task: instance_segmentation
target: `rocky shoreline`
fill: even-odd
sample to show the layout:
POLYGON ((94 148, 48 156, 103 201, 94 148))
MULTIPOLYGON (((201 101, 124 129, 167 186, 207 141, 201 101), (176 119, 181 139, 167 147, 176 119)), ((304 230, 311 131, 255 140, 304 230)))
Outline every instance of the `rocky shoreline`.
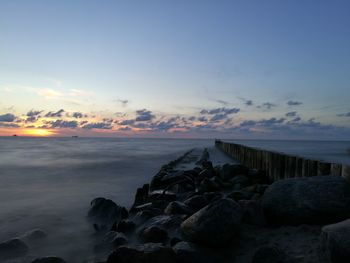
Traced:
MULTIPOLYGON (((87 217, 95 229, 96 244, 94 248, 96 258, 105 260, 92 262, 107 263, 196 262, 200 263, 233 262, 271 263, 276 262, 350 262, 350 183, 340 176, 319 176, 287 179, 271 182, 263 171, 251 169, 239 164, 229 164, 213 165, 209 150, 205 149, 199 154, 191 150, 179 158, 163 166, 150 182, 137 189, 133 205, 129 209, 120 206, 111 200, 100 197, 93 200, 87 217)), ((0 243, 0 259, 5 259, 16 249, 21 253, 26 253, 25 243, 19 239, 0 243)), ((55 257, 35 259, 32 263, 63 263, 65 260, 55 257)))

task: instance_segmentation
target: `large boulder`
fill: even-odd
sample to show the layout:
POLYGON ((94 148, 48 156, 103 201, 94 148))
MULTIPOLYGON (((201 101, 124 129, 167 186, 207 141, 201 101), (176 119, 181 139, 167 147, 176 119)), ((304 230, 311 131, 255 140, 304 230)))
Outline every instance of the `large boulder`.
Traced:
POLYGON ((91 206, 89 211, 88 212, 88 216, 91 221, 96 224, 108 225, 112 225, 114 222, 119 221, 128 217, 128 213, 126 209, 125 208, 118 205, 111 200, 100 197, 91 201, 91 206))
POLYGON ((168 235, 167 231, 163 229, 156 226, 152 226, 144 229, 139 233, 140 240, 145 243, 165 243, 168 239, 168 235))
POLYGON ((183 203, 178 201, 174 201, 170 203, 169 203, 167 207, 165 208, 164 212, 167 214, 181 214, 190 215, 194 213, 194 210, 183 203))
POLYGON ((304 178, 294 178, 277 181, 268 187, 263 196, 262 201, 263 210, 268 222, 279 225, 320 224, 337 222, 345 219, 350 216, 350 184, 343 178, 339 176, 316 176, 304 178))
POLYGON ((334 224, 328 225, 322 228, 321 237, 320 236, 321 244, 321 250, 323 254, 330 262, 335 263, 343 263, 350 262, 350 219, 334 224))
POLYGON ((267 245, 259 248, 255 251, 252 261, 252 263, 286 263, 287 259, 285 254, 279 247, 272 245, 267 245))
POLYGON ((188 241, 215 247, 224 245, 234 237, 238 231, 242 216, 242 210, 239 204, 232 200, 224 198, 214 202, 203 208, 184 221, 181 225, 182 236, 188 241))
POLYGON ((234 177, 238 175, 247 175, 249 171, 249 169, 245 166, 238 164, 224 164, 221 169, 220 172, 220 177, 225 180, 229 180, 234 177))
POLYGON ((0 243, 0 260, 5 260, 20 257, 25 256, 28 252, 28 246, 21 240, 17 238, 16 238, 0 243))
POLYGON ((165 263, 163 262, 172 263, 176 263, 176 256, 172 248, 163 246, 163 245, 155 243, 145 243, 147 244, 136 246, 124 246, 118 248, 110 254, 107 260, 107 263, 165 263))

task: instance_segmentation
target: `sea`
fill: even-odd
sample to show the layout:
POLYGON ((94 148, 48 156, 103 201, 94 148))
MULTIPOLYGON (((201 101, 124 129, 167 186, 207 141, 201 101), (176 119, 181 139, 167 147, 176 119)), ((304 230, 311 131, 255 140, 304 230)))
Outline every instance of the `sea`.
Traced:
MULTIPOLYGON (((33 229, 40 228, 48 234, 44 243, 27 244, 31 247, 29 257, 41 257, 51 255, 60 256, 68 262, 91 262, 102 259, 94 258, 93 250, 95 231, 91 225, 86 219, 91 200, 97 197, 110 198, 120 205, 129 207, 133 202, 136 189, 149 181, 162 165, 180 156, 190 149, 198 147, 214 147, 214 140, 172 139, 110 138, 42 138, 14 137, 0 137, 0 242, 11 238, 18 237, 33 229)), ((234 140, 234 142, 260 148, 329 161, 350 164, 350 142, 330 141, 270 141, 248 140, 234 140)))

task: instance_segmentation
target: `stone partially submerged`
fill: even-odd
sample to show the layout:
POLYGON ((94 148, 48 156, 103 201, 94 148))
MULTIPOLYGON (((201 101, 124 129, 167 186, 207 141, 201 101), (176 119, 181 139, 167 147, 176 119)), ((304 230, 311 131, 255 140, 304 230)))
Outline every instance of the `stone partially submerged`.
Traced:
POLYGON ((0 243, 0 260, 6 260, 24 256, 28 253, 28 246, 21 240, 17 238, 15 238, 4 242, 0 243))
POLYGON ((232 200, 224 198, 214 202, 203 208, 184 221, 181 225, 182 234, 186 240, 197 243, 214 247, 226 245, 228 241, 235 237, 238 231, 242 216, 242 210, 239 204, 232 200))
POLYGON ((336 263, 343 263, 350 262, 350 219, 334 224, 328 225, 322 228, 321 237, 320 236, 321 244, 321 250, 329 262, 336 263))
POLYGON ((267 188, 263 196, 262 201, 263 210, 268 222, 279 225, 320 224, 337 222, 346 219, 350 216, 350 184, 344 178, 336 176, 315 176, 313 177, 288 179, 277 181, 267 188))

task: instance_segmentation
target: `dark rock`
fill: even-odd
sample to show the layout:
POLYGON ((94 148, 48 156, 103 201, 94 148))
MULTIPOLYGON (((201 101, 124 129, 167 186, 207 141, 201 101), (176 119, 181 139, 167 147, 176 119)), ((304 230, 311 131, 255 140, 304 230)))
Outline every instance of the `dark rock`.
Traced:
POLYGON ((209 179, 215 176, 214 171, 210 169, 205 169, 201 171, 196 179, 198 179, 200 181, 204 179, 204 178, 208 178, 209 179))
POLYGON ((128 246, 119 247, 115 251, 110 254, 108 258, 107 263, 166 263, 176 263, 176 256, 172 248, 163 246, 161 244, 151 243, 145 243, 147 244, 132 247, 128 246))
POLYGON ((36 259, 30 263, 65 263, 67 262, 62 259, 58 257, 52 256, 48 256, 50 257, 45 257, 36 259))
POLYGON ((243 188, 249 185, 250 183, 250 181, 247 176, 243 175, 238 175, 229 180, 229 182, 233 184, 234 185, 239 185, 240 188, 243 188))
POLYGON ((242 210, 238 203, 230 199, 223 198, 208 205, 200 210, 184 221, 181 225, 181 230, 185 239, 192 242, 206 244, 210 246, 224 246, 237 234, 242 216, 242 210))
POLYGON ((174 237, 172 239, 171 237, 170 244, 171 248, 172 247, 176 245, 178 243, 182 241, 180 238, 174 237))
POLYGON ((206 192, 208 193, 204 193, 203 196, 207 199, 208 203, 209 205, 209 203, 220 199, 223 198, 223 194, 219 192, 206 192))
POLYGON ((188 206, 196 211, 197 211, 209 204, 209 202, 207 198, 203 195, 196 195, 184 201, 184 204, 188 206))
POLYGON ((168 191, 157 190, 150 193, 148 197, 148 202, 160 201, 164 201, 168 202, 175 201, 176 199, 176 194, 168 191))
POLYGON ((39 229, 34 229, 32 230, 27 232, 23 235, 23 239, 30 241, 34 241, 42 239, 47 237, 47 235, 43 230, 39 229))
POLYGON ((111 200, 103 198, 95 198, 91 203, 91 207, 88 213, 88 217, 96 224, 111 225, 116 221, 118 221, 126 218, 128 214, 126 209, 123 207, 119 206, 116 204, 111 200))
POLYGON ((349 218, 350 214, 350 184, 343 178, 339 176, 314 176, 315 177, 285 179, 275 182, 267 188, 263 196, 262 201, 263 210, 268 222, 279 225, 284 224, 290 225, 309 224, 320 224, 337 222, 349 218))
POLYGON ((200 158, 196 163, 197 165, 201 165, 206 162, 208 161, 209 157, 209 153, 207 149, 204 149, 200 158))
POLYGON ((151 210, 147 210, 141 211, 137 213, 136 214, 133 218, 132 218, 136 225, 141 224, 142 224, 151 218, 155 217, 162 214, 163 212, 161 210, 157 209, 153 209, 151 210))
POLYGON ((221 169, 220 172, 220 177, 225 180, 229 180, 234 177, 238 175, 248 175, 248 173, 249 169, 245 166, 238 164, 224 164, 221 169))
POLYGON ((328 259, 329 262, 336 263, 343 263, 350 262, 350 219, 343 221, 338 223, 325 226, 322 229, 320 240, 321 240, 321 250, 324 257, 328 259))
POLYGON ((174 201, 174 202, 169 203, 167 207, 166 207, 164 212, 167 214, 181 214, 190 215, 194 213, 194 210, 189 207, 183 203, 178 201, 174 201))
POLYGON ((149 189, 149 184, 144 184, 142 188, 138 188, 136 193, 134 202, 133 206, 138 206, 143 204, 148 201, 147 200, 149 189))
POLYGON ((144 223, 144 224, 140 226, 139 230, 142 229, 151 227, 155 226, 163 229, 172 230, 176 229, 180 226, 183 221, 185 217, 186 216, 180 215, 160 215, 151 218, 144 223))
POLYGON ((236 201, 243 200, 250 200, 253 196, 254 194, 250 192, 243 190, 237 190, 239 191, 234 191, 230 193, 227 197, 228 198, 232 199, 236 201))
POLYGON ((140 240, 145 243, 165 243, 168 239, 168 235, 167 231, 163 229, 156 226, 152 226, 144 229, 139 233, 140 240))
POLYGON ((186 263, 216 263, 223 262, 223 258, 221 257, 219 253, 214 253, 209 249, 206 247, 202 247, 196 244, 188 242, 178 242, 173 248, 174 251, 176 255, 177 262, 186 263))
POLYGON ((213 166, 211 161, 205 160, 207 161, 202 161, 201 166, 202 164, 203 169, 209 170, 213 170, 213 166))
POLYGON ((246 223, 259 226, 263 226, 266 225, 266 221, 261 204, 262 203, 252 200, 241 200, 237 202, 239 203, 239 204, 242 208, 243 212, 243 216, 242 221, 246 223))
POLYGON ((198 188, 198 192, 200 193, 209 192, 213 192, 218 191, 220 190, 220 186, 217 182, 207 178, 204 178, 201 182, 198 188))
POLYGON ((116 229, 116 231, 119 232, 127 234, 129 234, 135 231, 136 226, 134 222, 130 220, 122 220, 117 224, 116 229))
POLYGON ((254 169, 250 169, 248 173, 248 177, 249 177, 253 185, 254 184, 268 184, 270 181, 265 171, 254 169))
POLYGON ((26 255, 28 251, 28 247, 24 242, 17 238, 16 238, 0 243, 0 260, 5 260, 14 258, 19 257, 25 256, 26 255))
POLYGON ((253 257, 252 263, 285 263, 286 261, 286 257, 283 251, 279 248, 275 246, 264 246, 257 249, 253 257))

